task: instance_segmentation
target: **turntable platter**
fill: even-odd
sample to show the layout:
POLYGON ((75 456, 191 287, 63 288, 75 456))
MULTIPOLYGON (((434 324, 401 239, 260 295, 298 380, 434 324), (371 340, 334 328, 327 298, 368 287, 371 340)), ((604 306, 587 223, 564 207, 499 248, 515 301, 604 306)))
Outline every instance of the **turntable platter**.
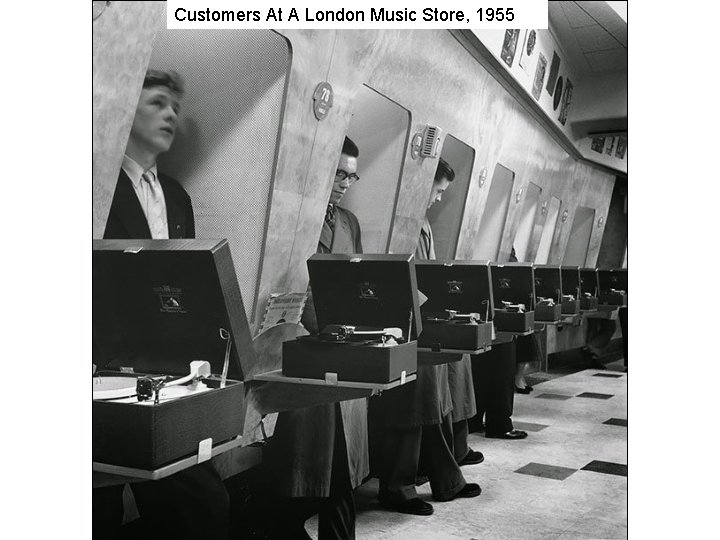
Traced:
POLYGON ((129 397, 136 393, 136 379, 132 377, 104 376, 95 376, 93 379, 93 399, 115 399, 129 397))

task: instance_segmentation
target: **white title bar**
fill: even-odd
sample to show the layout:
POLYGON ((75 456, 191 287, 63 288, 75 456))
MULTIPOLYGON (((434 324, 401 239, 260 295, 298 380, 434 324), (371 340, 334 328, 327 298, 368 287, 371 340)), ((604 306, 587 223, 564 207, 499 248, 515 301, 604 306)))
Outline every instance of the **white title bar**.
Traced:
POLYGON ((391 0, 380 3, 346 3, 322 1, 290 2, 283 0, 264 6, 238 0, 168 0, 167 5, 167 29, 276 29, 280 28, 313 29, 428 29, 436 28, 451 29, 482 29, 523 28, 544 29, 548 27, 548 2, 541 0, 494 0, 490 2, 478 1, 428 1, 415 4, 391 0))

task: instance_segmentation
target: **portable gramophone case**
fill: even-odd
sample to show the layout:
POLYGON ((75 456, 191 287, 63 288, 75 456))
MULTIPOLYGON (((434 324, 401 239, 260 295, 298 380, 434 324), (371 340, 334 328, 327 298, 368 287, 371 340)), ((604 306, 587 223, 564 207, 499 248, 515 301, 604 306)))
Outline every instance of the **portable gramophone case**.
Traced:
POLYGON ((580 306, 582 310, 589 311, 598 310, 598 302, 599 286, 597 269, 593 268, 580 268, 580 286, 581 302, 580 306))
POLYGON ((578 266, 562 266, 561 269, 563 298, 562 304, 562 314, 573 315, 579 313, 581 308, 580 296, 580 271, 578 266), (573 299, 567 297, 571 295, 573 299))
POLYGON ((303 337, 283 343, 282 373, 286 376, 325 379, 327 373, 337 374, 337 380, 385 384, 401 378, 403 372, 408 375, 417 371, 417 335, 421 330, 413 255, 362 255, 316 254, 307 261, 318 327, 321 331, 331 324, 365 330, 391 328, 400 328, 404 337, 395 344, 383 343, 379 339, 330 341, 321 335, 303 337))
POLYGON ((93 362, 97 367, 93 382, 94 390, 96 378, 121 376, 136 379, 143 375, 168 375, 170 380, 189 374, 190 361, 202 360, 210 363, 212 375, 203 381, 207 389, 165 401, 138 402, 137 395, 116 400, 93 399, 93 461, 143 469, 154 469, 197 452, 199 442, 212 437, 213 446, 242 434, 245 414, 243 373, 252 360, 252 343, 228 243, 224 240, 95 240, 93 244, 93 362), (221 388, 221 375, 226 364, 228 357, 226 382, 221 388))
POLYGON ((498 264, 492 263, 491 268, 492 290, 495 309, 494 322, 496 330, 503 332, 524 333, 534 329, 535 313, 534 267, 528 263, 510 263, 498 264), (526 307, 522 312, 503 307, 503 301, 515 306, 522 304, 526 307))
POLYGON ((535 320, 539 322, 555 322, 560 320, 562 311, 562 280, 560 267, 555 265, 535 265, 534 270, 535 298, 536 298, 535 311, 535 320), (553 305, 547 305, 541 302, 540 298, 552 299, 553 305))
POLYGON ((628 288, 627 269, 598 269, 598 278, 600 294, 599 295, 599 304, 604 305, 626 306, 628 301, 628 288))
POLYGON ((493 301, 489 262, 485 261, 416 261, 415 265, 417 277, 418 290, 428 298, 421 306, 422 324, 422 332, 418 339, 418 345, 436 350, 479 350, 490 346, 492 342, 493 301), (477 322, 468 322, 466 318, 461 319, 453 318, 456 313, 461 315, 478 314, 481 319, 477 322))

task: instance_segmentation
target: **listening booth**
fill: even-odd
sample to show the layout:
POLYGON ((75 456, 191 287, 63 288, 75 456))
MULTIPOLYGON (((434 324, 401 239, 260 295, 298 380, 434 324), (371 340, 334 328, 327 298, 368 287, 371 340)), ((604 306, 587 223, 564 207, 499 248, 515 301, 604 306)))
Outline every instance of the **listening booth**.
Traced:
POLYGON ((93 469, 128 476, 155 479, 193 465, 240 444, 245 418, 245 374, 255 358, 228 241, 221 240, 94 240, 93 248, 93 362, 97 369, 93 375, 93 469))
POLYGON ((418 261, 415 265, 417 276, 418 290, 428 299, 421 305, 422 325, 423 330, 418 339, 418 347, 435 352, 459 352, 477 354, 490 350, 493 337, 493 321, 494 315, 492 289, 489 261, 418 261))
POLYGON ((495 327, 498 332, 504 332, 516 334, 528 334, 533 332, 535 320, 535 311, 534 267, 530 263, 506 263, 502 264, 492 263, 491 267, 492 291, 495 310, 494 317, 495 327))

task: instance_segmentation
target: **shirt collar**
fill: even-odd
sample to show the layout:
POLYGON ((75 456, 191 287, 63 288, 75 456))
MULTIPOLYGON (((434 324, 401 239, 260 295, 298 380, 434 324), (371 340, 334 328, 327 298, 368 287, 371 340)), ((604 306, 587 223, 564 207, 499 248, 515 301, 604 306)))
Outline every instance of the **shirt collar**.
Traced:
MULTIPOLYGON (((138 163, 126 154, 123 156, 122 168, 128 176, 136 189, 139 187, 142 179, 142 175, 146 172, 138 163)), ((146 170, 153 173, 156 179, 157 177, 157 166, 155 164, 146 170)))

